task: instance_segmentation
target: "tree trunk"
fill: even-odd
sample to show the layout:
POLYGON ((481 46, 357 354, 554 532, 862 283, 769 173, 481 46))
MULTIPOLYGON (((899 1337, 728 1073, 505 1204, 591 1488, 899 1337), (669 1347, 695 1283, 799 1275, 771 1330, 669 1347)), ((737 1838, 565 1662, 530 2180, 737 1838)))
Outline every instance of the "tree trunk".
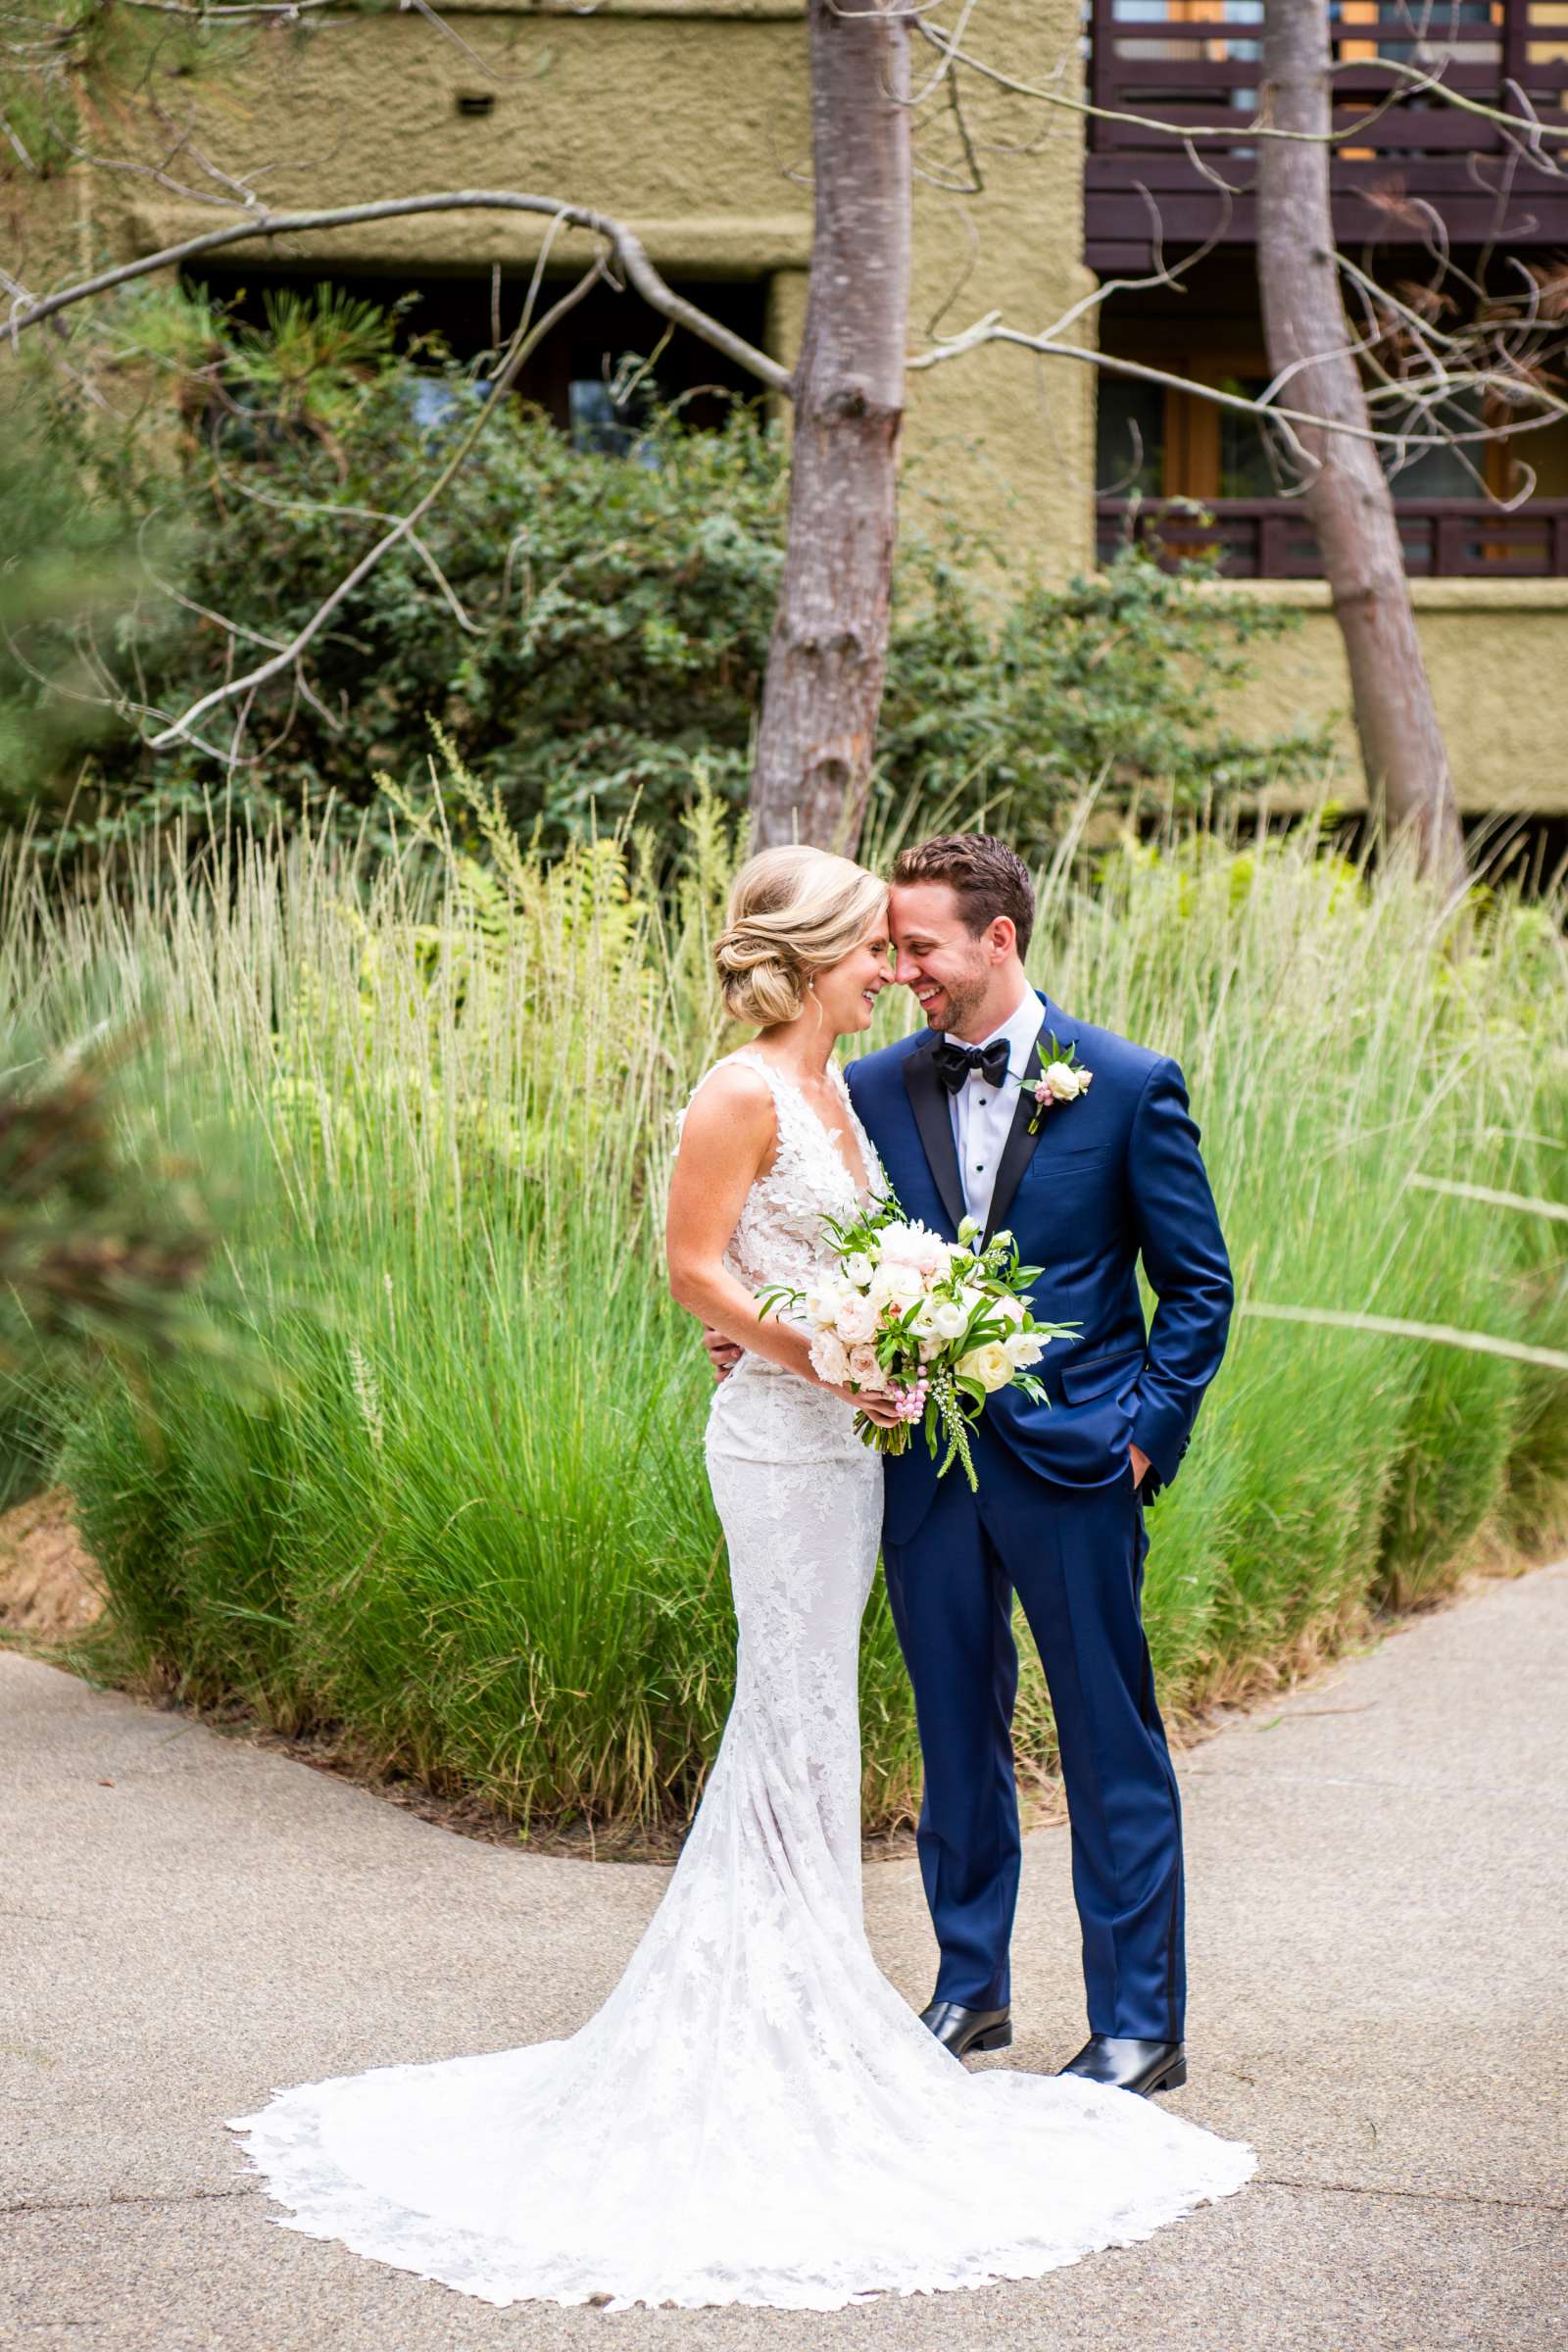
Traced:
MULTIPOLYGON (((1453 786, 1413 614, 1392 495, 1374 444, 1344 432, 1296 427, 1312 466, 1304 493, 1304 506, 1315 532, 1350 674, 1354 715, 1369 793, 1391 835, 1412 836, 1424 869, 1447 885, 1462 882, 1466 868, 1453 786)), ((1265 0, 1263 50, 1264 103, 1272 127, 1310 134, 1306 139, 1258 142, 1258 271, 1269 365, 1274 375, 1291 368, 1284 404, 1365 431, 1370 418, 1340 292, 1330 197, 1330 36, 1326 0, 1265 0)))
POLYGON ((788 548, 765 677, 752 792, 755 847, 799 839, 854 853, 861 827, 886 662, 908 304, 911 174, 906 25, 887 0, 863 0, 865 13, 838 14, 829 0, 810 0, 808 28, 814 180, 813 244, 803 344, 795 376, 788 548))

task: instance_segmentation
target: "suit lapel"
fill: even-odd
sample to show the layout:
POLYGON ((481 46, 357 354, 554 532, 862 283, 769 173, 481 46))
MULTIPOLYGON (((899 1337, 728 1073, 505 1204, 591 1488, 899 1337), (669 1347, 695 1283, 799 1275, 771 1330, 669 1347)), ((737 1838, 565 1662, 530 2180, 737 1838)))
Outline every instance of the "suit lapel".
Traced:
POLYGON ((1030 1087, 1041 1075, 1045 1065, 1042 1049, 1053 1034, 1065 1053, 1071 1041, 1071 1025, 1061 1009, 1042 995, 1044 1013, 1043 1024, 1027 1057, 1013 1119, 999 1163, 984 1238, 987 1243, 1004 1223, 1024 1174, 1048 1123, 1050 1113, 1040 1118, 1034 1134, 1029 1131, 1038 1110, 1030 1087))
POLYGON ((966 1213, 953 1131, 950 1098, 932 1066, 931 1053, 937 1039, 932 1035, 921 1048, 905 1058, 903 1075, 921 1143, 941 1199, 956 1232, 966 1213))

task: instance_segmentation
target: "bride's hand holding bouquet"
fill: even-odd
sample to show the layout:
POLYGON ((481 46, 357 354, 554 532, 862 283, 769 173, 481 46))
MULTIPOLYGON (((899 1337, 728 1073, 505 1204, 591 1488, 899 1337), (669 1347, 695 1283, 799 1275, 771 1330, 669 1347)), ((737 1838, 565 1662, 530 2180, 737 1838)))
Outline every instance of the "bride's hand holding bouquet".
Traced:
POLYGON ((948 1442, 939 1476, 959 1459, 972 1489, 977 1487, 967 1432, 990 1395, 1014 1384, 1038 1401, 1045 1394, 1031 1370, 1053 1339, 1071 1335, 1069 1327, 1037 1321, 1029 1310, 1026 1287, 1043 1269, 1021 1265, 1012 1235, 1004 1230, 982 1245, 977 1221, 966 1217, 955 1243, 906 1218, 895 1200, 876 1203, 850 1221, 828 1220, 825 1231, 838 1270, 809 1291, 769 1290, 759 1301, 762 1315, 786 1305, 800 1306, 811 1331, 809 1357, 817 1378, 859 1407, 856 1424, 865 1444, 883 1452, 904 1453, 918 1423, 934 1460, 942 1438, 948 1442))

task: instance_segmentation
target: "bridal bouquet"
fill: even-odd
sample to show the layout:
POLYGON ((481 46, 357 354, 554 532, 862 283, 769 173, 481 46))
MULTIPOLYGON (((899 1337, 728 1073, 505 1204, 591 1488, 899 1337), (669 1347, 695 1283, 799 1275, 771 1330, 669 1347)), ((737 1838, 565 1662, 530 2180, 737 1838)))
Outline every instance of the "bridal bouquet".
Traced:
POLYGON ((776 1289, 761 1295, 760 1312, 800 1304, 811 1329, 810 1361, 823 1381, 893 1400, 901 1419, 887 1428, 858 1413, 855 1425, 867 1446, 894 1454, 906 1452, 918 1422, 934 1460, 942 1438, 948 1442, 938 1476, 960 1460, 972 1490, 978 1488, 966 1430, 992 1393, 1013 1384, 1038 1400, 1045 1393, 1030 1371, 1052 1339, 1067 1335, 1069 1327, 1041 1323, 1030 1314, 1025 1287, 1043 1269, 1021 1265, 1011 1232, 1002 1231, 981 1248, 977 1221, 965 1218, 955 1244, 905 1216, 895 1200, 876 1203, 849 1222, 827 1219, 825 1230, 838 1271, 809 1292, 776 1289))

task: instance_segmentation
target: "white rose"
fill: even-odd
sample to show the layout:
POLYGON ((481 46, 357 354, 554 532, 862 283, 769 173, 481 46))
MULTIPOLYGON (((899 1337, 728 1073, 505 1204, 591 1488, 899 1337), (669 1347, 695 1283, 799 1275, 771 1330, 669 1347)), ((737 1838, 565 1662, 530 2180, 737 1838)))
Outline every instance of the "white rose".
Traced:
POLYGON ((969 1318, 968 1312, 961 1304, 949 1300, 936 1300, 931 1302, 929 1313, 931 1329, 938 1338, 949 1341, 960 1338, 967 1329, 969 1318))
POLYGON ((1025 1369, 1039 1361, 1047 1343, 1036 1334, 1016 1331, 1007 1334, 1000 1344, 1015 1369, 1025 1369))
POLYGON ((1022 1300, 1013 1294, 1003 1292, 991 1299, 991 1308, 994 1315, 1004 1321, 1020 1325, 1027 1310, 1022 1300))
POLYGON ((839 1338, 850 1346, 870 1340, 875 1330, 878 1317, 878 1307, 871 1299, 852 1291, 840 1301, 835 1319, 835 1329, 839 1338))
POLYGON ((862 1343, 851 1348, 848 1361, 849 1377, 860 1389, 873 1392, 884 1392, 887 1386, 886 1376, 877 1358, 874 1346, 862 1343))
POLYGON ((841 1294, 835 1287, 825 1286, 809 1289, 806 1294, 804 1302, 807 1319, 817 1329, 830 1329, 835 1319, 841 1294))
POLYGON ((1079 1074, 1063 1061, 1054 1061, 1044 1071, 1044 1082, 1054 1100, 1064 1102, 1074 1100, 1082 1092, 1079 1074))
POLYGON ((1013 1368, 1006 1347, 1001 1342, 991 1341, 973 1348, 960 1358, 956 1368, 957 1375, 977 1380, 989 1394, 1007 1385, 1012 1378, 1013 1368))
POLYGON ((844 1280, 857 1289, 864 1291, 871 1284, 874 1270, 870 1259, 864 1252, 855 1252, 842 1259, 842 1272, 844 1280))
POLYGON ((849 1374, 849 1356, 843 1345, 833 1333, 824 1331, 817 1334, 810 1344, 809 1353, 811 1362, 820 1379, 832 1386, 842 1386, 849 1374))

